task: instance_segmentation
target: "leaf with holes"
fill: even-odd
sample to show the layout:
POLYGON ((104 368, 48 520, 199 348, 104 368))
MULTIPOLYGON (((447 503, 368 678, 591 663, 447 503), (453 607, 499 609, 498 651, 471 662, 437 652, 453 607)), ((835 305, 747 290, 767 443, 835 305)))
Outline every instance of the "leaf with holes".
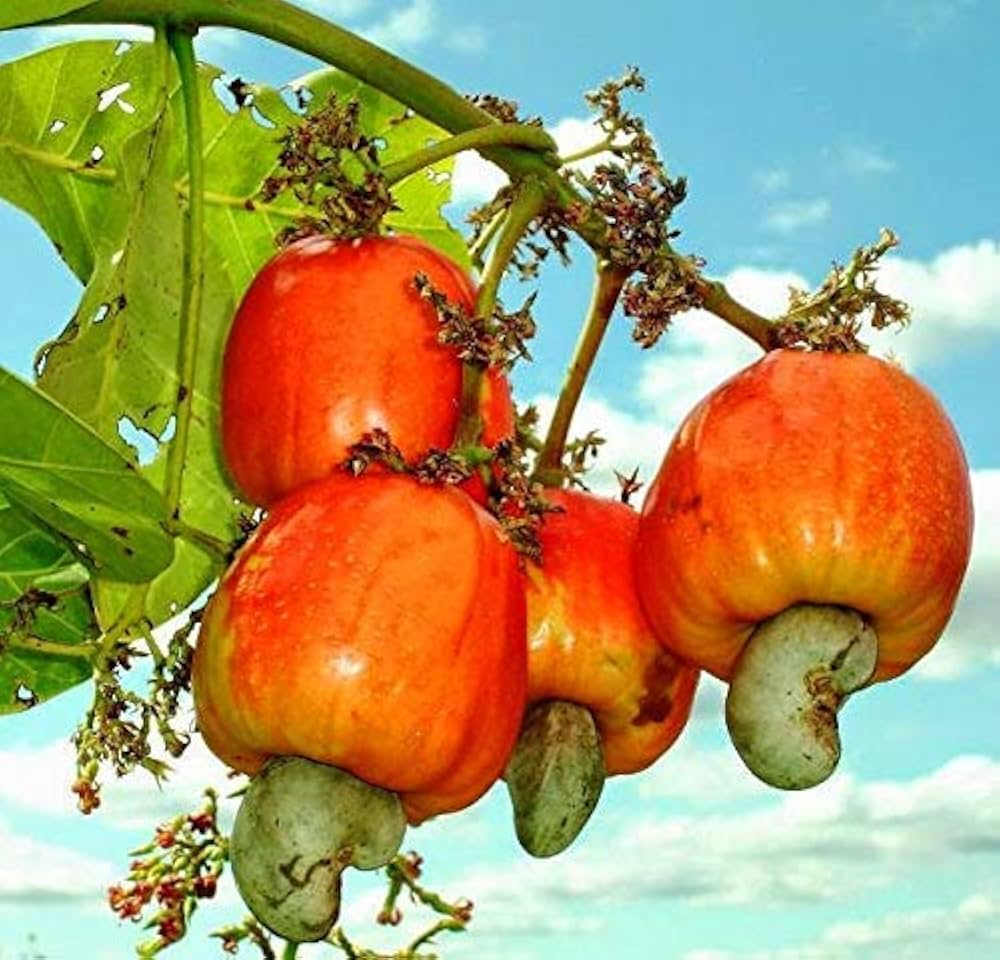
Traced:
POLYGON ((0 437, 0 487, 7 501, 68 540, 86 564, 100 575, 130 582, 148 581, 168 567, 173 557, 173 540, 163 529, 167 511, 161 494, 129 462, 84 424, 52 400, 7 371, 0 369, 0 408, 4 413, 4 429, 0 437))
POLYGON ((0 501, 0 715, 18 711, 54 696, 90 678, 91 674, 89 651, 83 644, 96 638, 98 632, 89 593, 89 575, 66 545, 8 504, 0 501))
MULTIPOLYGON (((155 455, 141 466, 146 477, 162 488, 178 390, 179 310, 182 275, 182 218, 188 195, 182 109, 176 76, 166 52, 154 45, 90 41, 64 46, 0 67, 0 91, 11 98, 10 120, 0 119, 0 192, 38 219, 86 286, 79 308, 62 334, 39 354, 40 386, 128 454, 121 425, 137 428, 154 441, 155 455), (98 77, 89 88, 79 77, 98 77)), ((257 198, 262 182, 276 169, 279 133, 302 118, 280 91, 261 85, 248 86, 250 97, 239 107, 215 67, 200 67, 206 168, 206 265, 198 367, 194 383, 193 416, 179 512, 184 522, 227 542, 237 535, 236 517, 247 507, 236 500, 224 469, 217 438, 219 371, 228 324, 248 283, 274 251, 274 236, 303 212, 290 197, 265 204, 257 198)), ((336 71, 325 70, 292 84, 293 98, 320 105, 331 90, 360 100, 365 133, 384 139, 387 162, 444 134, 421 118, 403 118, 402 106, 336 71)), ((393 228, 417 234, 467 263, 461 238, 439 214, 448 199, 450 160, 435 166, 434 179, 418 174, 398 186, 407 209, 392 216, 393 228)), ((149 589, 146 613, 157 624, 196 599, 220 572, 219 562, 186 543, 179 544, 174 564, 149 589)), ((110 622, 129 588, 104 579, 94 587, 101 623, 110 622)))
POLYGON ((98 0, 4 0, 3 6, 0 10, 0 29, 29 25, 43 22, 92 5, 98 0))

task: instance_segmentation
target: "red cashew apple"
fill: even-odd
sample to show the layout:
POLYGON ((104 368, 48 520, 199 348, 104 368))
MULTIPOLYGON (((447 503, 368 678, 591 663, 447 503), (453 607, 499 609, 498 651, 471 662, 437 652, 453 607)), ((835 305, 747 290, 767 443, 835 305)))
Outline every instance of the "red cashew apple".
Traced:
POLYGON ((337 766, 370 783, 399 793, 410 822, 464 807, 484 793, 500 774, 517 735, 526 692, 525 599, 516 552, 505 542, 495 521, 460 491, 396 475, 352 477, 340 474, 307 486, 277 504, 225 574, 205 613, 194 662, 193 684, 199 725, 211 750, 236 769, 255 774, 269 757, 295 755, 337 766))
POLYGON ((533 704, 506 776, 514 805, 519 839, 528 851, 541 857, 557 853, 575 838, 595 807, 606 775, 639 772, 663 754, 677 738, 688 719, 699 672, 660 645, 641 608, 635 588, 633 558, 639 520, 634 510, 619 502, 576 491, 548 490, 544 497, 561 511, 546 514, 541 531, 542 563, 527 566, 529 704, 533 704))
MULTIPOLYGON (((414 281, 419 273, 451 301, 471 312, 476 297, 469 277, 448 258, 414 237, 399 236, 340 241, 317 235, 288 245, 262 268, 245 295, 232 324, 224 354, 222 384, 222 439, 227 464, 237 485, 252 502, 266 506, 306 482, 323 477, 348 456, 348 448, 373 429, 385 429, 408 460, 422 456, 431 448, 448 449, 458 423, 462 370, 455 348, 438 343, 439 321, 434 306, 420 296, 414 281)), ((513 410, 508 383, 502 373, 492 368, 483 379, 481 407, 485 445, 513 434, 513 410)))
POLYGON ((397 852, 407 823, 463 808, 483 794, 500 775, 517 738, 526 696, 525 595, 518 559, 494 520, 459 489, 422 484, 407 475, 379 474, 355 478, 340 472, 301 488, 276 504, 224 575, 204 614, 193 664, 193 688, 198 724, 208 746, 229 765, 253 776, 234 825, 231 856, 236 885, 258 920, 294 943, 324 939, 338 916, 341 872, 349 865, 368 870, 383 865, 397 852))
POLYGON ((680 655, 730 683, 726 717, 736 746, 755 773, 775 785, 794 788, 812 785, 830 775, 840 755, 835 711, 852 690, 902 673, 933 646, 949 620, 969 558, 972 528, 972 501, 967 463, 952 424, 931 393, 897 366, 867 355, 776 350, 714 390, 684 420, 669 449, 642 510, 636 568, 641 603, 661 639, 680 655))

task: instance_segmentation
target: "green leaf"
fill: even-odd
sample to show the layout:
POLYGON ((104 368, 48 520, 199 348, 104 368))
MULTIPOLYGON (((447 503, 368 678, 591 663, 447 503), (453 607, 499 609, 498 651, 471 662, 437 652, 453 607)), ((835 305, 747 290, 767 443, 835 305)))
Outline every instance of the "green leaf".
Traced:
MULTIPOLYGON (((188 192, 181 97, 171 63, 158 45, 87 41, 47 50, 0 68, 0 194, 38 219, 86 287, 78 309, 61 335, 39 353, 40 386, 127 455, 132 454, 118 432, 123 417, 160 444, 157 454, 141 471, 161 490, 176 403, 183 216, 188 192), (95 145, 103 151, 96 163, 91 158, 95 145)), ((274 237, 304 212, 291 197, 264 204, 257 195, 264 180, 276 170, 280 134, 301 118, 276 88, 253 85, 251 102, 238 109, 221 89, 218 68, 201 66, 206 175, 206 262, 198 369, 194 381, 193 420, 185 464, 180 512, 183 521, 227 542, 238 536, 237 516, 248 507, 239 501, 224 468, 218 434, 221 355, 231 318, 251 278, 275 252, 274 237)), ((364 132, 385 139, 385 161, 390 162, 444 133, 421 118, 404 118, 402 105, 337 71, 323 70, 290 85, 318 108, 331 90, 360 100, 364 132)), ((461 237, 444 221, 439 208, 449 199, 451 160, 435 166, 434 179, 419 174, 400 184, 396 193, 404 210, 391 216, 393 229, 418 234, 462 263, 469 263, 461 237)), ((186 544, 149 589, 146 614, 157 624, 195 600, 219 574, 219 563, 186 544)), ((103 578, 96 592, 100 622, 109 623, 127 588, 103 578)))
POLYGON ((97 0, 4 0, 3 6, 0 10, 0 30, 8 28, 40 23, 92 5, 97 0))
POLYGON ((173 558, 173 540, 164 532, 165 505, 159 492, 137 472, 135 467, 84 424, 44 394, 0 368, 0 407, 5 425, 0 438, 0 488, 9 502, 34 516, 46 526, 68 538, 83 560, 104 576, 139 583, 151 579, 167 567, 173 558))
POLYGON ((89 573, 76 559, 65 544, 36 525, 10 505, 4 504, 0 506, 0 715, 24 709, 34 701, 45 700, 88 679, 91 675, 91 664, 79 645, 96 638, 98 632, 88 591, 89 573))

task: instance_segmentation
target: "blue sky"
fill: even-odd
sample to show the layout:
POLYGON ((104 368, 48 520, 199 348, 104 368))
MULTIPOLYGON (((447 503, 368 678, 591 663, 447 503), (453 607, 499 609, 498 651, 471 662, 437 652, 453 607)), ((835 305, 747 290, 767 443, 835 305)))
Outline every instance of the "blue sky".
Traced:
MULTIPOLYGON (((452 0, 315 0, 310 4, 401 52, 464 91, 492 91, 517 99, 571 147, 588 142, 581 92, 634 62, 650 83, 640 106, 673 171, 689 176, 689 198, 678 215, 681 248, 704 255, 712 272, 758 309, 778 312, 788 283, 816 284, 830 264, 888 224, 904 244, 883 270, 884 285, 915 307, 911 331, 875 340, 937 392, 960 430, 972 467, 978 521, 973 562, 957 614, 938 648, 910 675, 852 700, 842 717, 846 756, 839 773, 821 788, 793 797, 766 790, 741 769, 724 737, 719 686, 705 682, 692 722, 678 746, 646 774, 610 782, 600 809, 573 850, 552 862, 532 863, 516 848, 502 789, 462 815, 414 831, 408 841, 427 856, 430 883, 478 903, 470 934, 444 946, 443 956, 461 958, 655 957, 682 960, 862 960, 873 957, 963 959, 1000 955, 1000 649, 994 636, 1000 620, 1000 307, 1000 129, 991 121, 1000 90, 1000 6, 980 0, 876 0, 821 7, 791 2, 622 3, 565 5, 511 0, 494 10, 452 0)), ((73 770, 65 735, 85 708, 86 690, 0 724, 0 958, 17 957, 32 930, 49 958, 125 958, 140 931, 117 923, 100 905, 101 889, 127 866, 127 849, 141 841, 154 821, 193 804, 202 783, 220 780, 221 767, 196 747, 161 794, 140 778, 109 789, 104 809, 88 821, 74 814, 67 788, 73 770)), ((613 329, 575 426, 600 428, 610 437, 596 481, 603 485, 614 466, 654 470, 677 420, 703 392, 755 356, 754 348, 711 317, 687 315, 652 353, 637 352, 622 321, 613 329)), ((39 230, 16 210, 0 205, 0 363, 27 374, 34 346, 64 325, 79 291, 39 230)), ((517 373, 517 394, 548 409, 588 293, 588 260, 582 250, 573 269, 547 268, 537 306, 536 364, 517 373)), ((282 82, 314 66, 271 45, 208 31, 199 42, 202 56, 248 78, 282 82)), ((242 911, 226 890, 175 957, 212 956, 199 934, 242 911)), ((456 170, 456 192, 469 202, 498 181, 489 166, 470 158, 456 170)), ((358 877, 346 915, 349 928, 365 940, 373 907, 372 883, 358 877)), ((10 59, 49 41, 39 31, 0 37, 0 59, 10 59)), ((511 303, 528 292, 513 285, 511 303)))

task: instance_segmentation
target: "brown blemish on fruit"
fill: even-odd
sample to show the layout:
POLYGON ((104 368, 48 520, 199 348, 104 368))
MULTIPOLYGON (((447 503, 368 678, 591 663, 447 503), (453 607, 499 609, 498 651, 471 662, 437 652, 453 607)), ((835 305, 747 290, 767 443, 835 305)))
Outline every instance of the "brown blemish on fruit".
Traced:
POLYGON ((665 651, 660 650, 644 669, 643 681, 644 691, 638 702, 637 711, 631 722, 633 726, 641 726, 650 723, 661 723, 668 717, 673 705, 673 688, 679 669, 679 662, 665 651))

